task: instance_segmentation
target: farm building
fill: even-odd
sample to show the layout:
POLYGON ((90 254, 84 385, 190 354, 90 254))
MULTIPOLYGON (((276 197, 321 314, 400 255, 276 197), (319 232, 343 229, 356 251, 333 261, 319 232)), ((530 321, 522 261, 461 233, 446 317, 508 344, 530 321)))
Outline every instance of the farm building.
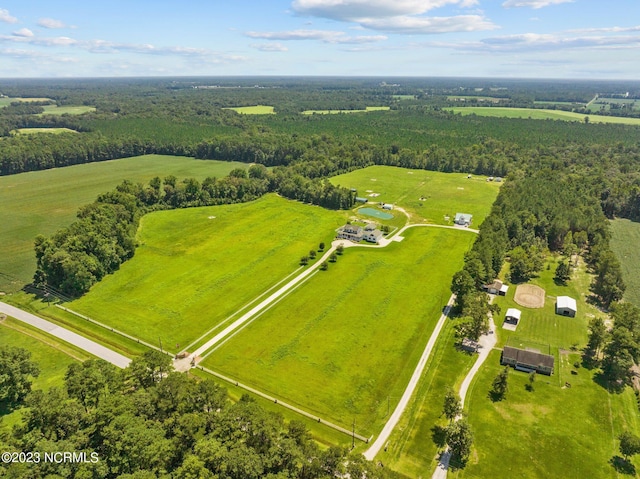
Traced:
POLYGON ((517 325, 520 320, 521 316, 521 311, 515 308, 509 308, 506 313, 505 317, 505 321, 512 324, 516 324, 517 325))
POLYGON ((504 284, 499 280, 495 279, 493 283, 485 285, 484 288, 489 294, 497 294, 502 296, 506 296, 509 286, 504 284))
POLYGON ((464 213, 456 213, 456 215, 454 219, 454 223, 458 225, 464 226, 468 226, 471 224, 472 220, 472 215, 464 213))
POLYGON ((469 338, 464 338, 461 344, 461 348, 466 351, 474 353, 478 351, 479 347, 479 343, 469 338))
POLYGON ((374 230, 368 230, 364 232, 363 239, 369 242, 377 244, 382 237, 383 237, 383 233, 381 231, 377 229, 372 229, 374 230))
POLYGON ((526 350, 505 346, 502 353, 501 360, 501 364, 513 366, 517 370, 528 372, 535 371, 542 374, 551 375, 553 372, 555 358, 553 356, 530 350, 526 350))
POLYGON ((364 197, 356 197, 355 200, 355 202, 363 203, 367 203, 368 201, 368 199, 364 197))
POLYGON ((576 300, 570 297, 566 296, 558 296, 556 300, 556 314, 562 315, 564 316, 575 317, 577 311, 577 307, 576 300))
POLYGON ((338 229, 337 237, 343 239, 347 239, 356 242, 360 242, 363 238, 364 232, 362 227, 354 225, 348 224, 338 229))
POLYGON ((382 204, 382 209, 388 210, 392 210, 393 209, 393 205, 391 204, 386 203, 382 204))

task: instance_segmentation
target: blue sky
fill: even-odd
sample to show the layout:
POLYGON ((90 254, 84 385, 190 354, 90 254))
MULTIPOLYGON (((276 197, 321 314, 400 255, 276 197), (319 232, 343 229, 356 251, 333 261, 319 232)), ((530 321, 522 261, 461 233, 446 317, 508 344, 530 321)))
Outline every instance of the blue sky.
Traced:
POLYGON ((62 1, 0 0, 0 77, 93 77, 116 76, 218 75, 449 76, 602 79, 640 79, 640 0, 377 0, 185 0, 181 2, 161 0, 62 1))

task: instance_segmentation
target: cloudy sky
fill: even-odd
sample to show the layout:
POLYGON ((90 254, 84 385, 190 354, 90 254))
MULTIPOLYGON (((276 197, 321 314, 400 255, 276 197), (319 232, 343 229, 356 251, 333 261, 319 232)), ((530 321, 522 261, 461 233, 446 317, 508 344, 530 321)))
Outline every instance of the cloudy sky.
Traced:
POLYGON ((69 77, 210 75, 463 76, 604 79, 640 79, 640 0, 387 0, 125 0, 93 1, 59 0, 0 0, 0 77, 69 77))

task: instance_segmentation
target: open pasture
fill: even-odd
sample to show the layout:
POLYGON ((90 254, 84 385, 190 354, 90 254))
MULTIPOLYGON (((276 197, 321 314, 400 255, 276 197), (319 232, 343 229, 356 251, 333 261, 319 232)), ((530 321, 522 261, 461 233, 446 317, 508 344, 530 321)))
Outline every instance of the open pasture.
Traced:
MULTIPOLYGON (((613 456, 619 455, 617 437, 625 428, 638 435, 640 431, 640 420, 633 392, 628 387, 622 394, 610 394, 593 380, 595 371, 582 368, 574 369, 573 364, 581 360, 578 353, 561 353, 554 376, 537 375, 533 391, 527 391, 528 377, 526 373, 509 370, 508 389, 505 401, 493 402, 488 397, 492 382, 500 371, 500 350, 492 351, 468 392, 468 420, 474 432, 474 448, 466 468, 448 474, 453 478, 547 478, 552 477, 575 478, 621 478, 609 462, 613 456)), ((640 466, 640 461, 635 459, 636 468, 640 466)))
POLYGON ((512 118, 537 119, 544 120, 553 120, 576 121, 583 122, 586 116, 589 118, 589 122, 596 123, 612 123, 617 124, 640 125, 640 118, 631 118, 595 115, 591 114, 587 115, 583 114, 558 110, 519 108, 495 107, 453 107, 450 111, 464 115, 474 114, 481 116, 512 118))
POLYGON ((35 256, 33 250, 33 241, 38 234, 48 235, 73 221, 79 207, 93 201, 100 194, 110 190, 125 179, 146 182, 155 176, 163 177, 172 174, 181 179, 188 176, 203 179, 208 176, 224 176, 234 168, 248 166, 241 163, 197 160, 190 158, 159 155, 148 155, 137 157, 86 164, 0 177, 0 242, 0 291, 13 291, 30 282, 35 271, 35 256))
POLYGON ((254 115, 275 114, 274 108, 273 106, 259 105, 254 106, 236 107, 222 108, 235 111, 240 114, 250 115, 254 115))
POLYGON ((226 342, 219 346, 203 361, 204 365, 299 406, 328 420, 350 428, 355 418, 357 432, 366 436, 375 432, 385 419, 389 402, 392 410, 398 401, 450 294, 449 287, 452 275, 461 267, 464 254, 476 237, 471 234, 439 228, 415 227, 406 231, 402 243, 394 242, 385 248, 350 248, 326 271, 321 271, 226 342))
POLYGON ((11 132, 12 134, 17 135, 28 135, 45 133, 46 134, 76 133, 77 131, 67 128, 52 128, 45 127, 41 128, 20 128, 11 132))
POLYGON ((375 106, 371 107, 367 107, 363 110, 350 109, 326 110, 306 110, 301 113, 305 115, 322 114, 329 114, 352 113, 359 113, 377 111, 387 111, 391 108, 387 106, 375 106))
MULTIPOLYGON (((474 176, 469 179, 465 174, 447 173, 382 166, 372 166, 330 178, 332 184, 357 189, 357 195, 368 198, 370 207, 374 207, 377 202, 389 203, 402 207, 410 213, 412 221, 417 223, 426 222, 438 224, 453 224, 454 215, 459 212, 473 214, 472 228, 477 228, 488 214, 499 191, 500 183, 486 182, 486 177, 474 176), (372 194, 379 194, 379 196, 368 196, 372 194), (449 221, 445 220, 445 216, 449 216, 449 221)), ((399 212, 392 210, 393 216, 405 216, 399 212)))
POLYGON ((620 262, 622 268, 623 278, 626 285, 626 290, 624 295, 624 299, 640 307, 640 249, 637 247, 640 243, 640 223, 625 219, 616 219, 610 223, 612 232, 611 245, 612 249, 620 262))
POLYGON ((119 271, 106 277, 83 297, 68 304, 69 308, 125 332, 153 343, 161 342, 168 351, 181 350, 299 268, 299 259, 324 241, 328 245, 335 235, 335 229, 345 222, 345 213, 328 210, 283 199, 273 194, 249 203, 156 212, 142 218, 138 234, 139 246, 134 257, 122 265, 119 271))
POLYGON ((65 114, 74 115, 78 115, 90 112, 96 111, 96 107, 86 106, 70 106, 66 105, 62 106, 54 105, 48 105, 43 107, 45 111, 41 115, 61 115, 65 114))
POLYGON ((49 98, 21 98, 17 97, 13 98, 7 97, 0 97, 0 108, 6 107, 12 103, 19 102, 48 102, 53 100, 49 98))

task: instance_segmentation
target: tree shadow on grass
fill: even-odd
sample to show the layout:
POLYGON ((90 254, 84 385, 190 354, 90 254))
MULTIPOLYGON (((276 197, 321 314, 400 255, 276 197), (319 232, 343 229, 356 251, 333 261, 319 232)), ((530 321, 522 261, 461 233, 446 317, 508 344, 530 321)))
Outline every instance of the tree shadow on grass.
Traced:
POLYGON ((632 463, 617 455, 610 458, 609 462, 612 466, 618 473, 623 474, 630 475, 635 477, 636 473, 636 468, 632 463))
POLYGON ((468 458, 460 458, 458 455, 454 454, 450 457, 449 468, 452 472, 460 469, 464 469, 466 466, 468 462, 468 458))
POLYGON ((627 385, 625 381, 620 380, 616 381, 612 381, 608 379, 606 375, 602 372, 597 372, 593 378, 594 382, 606 390, 610 393, 620 394, 624 391, 627 385))
POLYGON ((491 389, 488 393, 488 397, 493 403, 502 401, 505 397, 505 395, 497 392, 491 389))
POLYGON ((431 429, 431 437, 434 443, 438 448, 443 448, 446 444, 446 426, 434 425, 431 429))

